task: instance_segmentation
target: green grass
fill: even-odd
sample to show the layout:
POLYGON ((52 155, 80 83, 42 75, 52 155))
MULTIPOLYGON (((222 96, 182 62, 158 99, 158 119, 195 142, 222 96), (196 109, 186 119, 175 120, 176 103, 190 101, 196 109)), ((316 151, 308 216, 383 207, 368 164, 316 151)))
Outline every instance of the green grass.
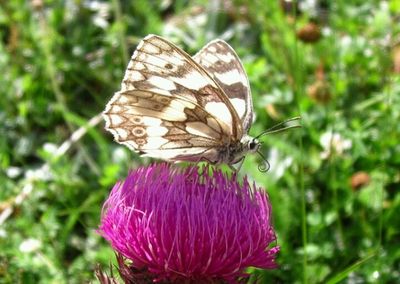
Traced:
POLYGON ((322 9, 315 10, 305 7, 297 13, 292 9, 284 13, 278 1, 255 1, 250 4, 244 1, 220 1, 233 4, 219 7, 204 1, 131 1, 106 1, 104 13, 91 1, 28 1, 16 0, 4 2, 0 8, 0 128, 0 217, 0 283, 80 283, 94 280, 94 268, 98 262, 105 268, 115 257, 108 245, 95 231, 99 223, 102 203, 115 182, 125 177, 129 169, 149 162, 112 141, 112 137, 103 130, 104 122, 97 117, 114 92, 118 90, 129 58, 139 40, 150 33, 162 35, 193 54, 211 39, 222 37, 233 46, 243 61, 251 83, 256 119, 250 133, 255 135, 283 120, 301 115, 303 128, 265 137, 263 152, 269 159, 272 167, 269 173, 259 173, 254 165, 260 162, 257 156, 248 156, 240 173, 248 175, 267 190, 272 201, 274 222, 281 251, 278 260, 280 268, 273 271, 253 271, 267 283, 394 283, 400 276, 400 218, 398 214, 400 207, 400 90, 399 59, 395 62, 396 45, 400 45, 400 5, 395 1, 320 1, 322 9), (333 152, 326 158, 320 157, 324 149, 320 141, 326 132, 335 132, 352 144, 341 153, 333 152), (299 30, 311 22, 316 22, 323 33, 315 43, 306 43, 298 37, 299 30), (352 188, 350 181, 360 171, 367 173, 370 182, 358 188, 352 188), (27 253, 20 245, 31 239, 37 240, 40 245, 27 253), (319 94, 325 101, 312 98, 319 94))

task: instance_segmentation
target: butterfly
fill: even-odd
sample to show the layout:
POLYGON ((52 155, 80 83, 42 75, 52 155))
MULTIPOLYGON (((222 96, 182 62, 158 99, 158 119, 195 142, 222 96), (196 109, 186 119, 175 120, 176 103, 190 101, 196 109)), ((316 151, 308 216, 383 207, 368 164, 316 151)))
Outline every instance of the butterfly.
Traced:
POLYGON ((106 124, 105 128, 113 134, 115 140, 141 155, 176 162, 186 161, 190 162, 207 161, 214 164, 224 163, 231 166, 242 161, 247 153, 259 152, 261 143, 258 139, 261 135, 254 137, 247 135, 253 120, 253 107, 248 78, 241 62, 235 51, 225 41, 218 39, 210 42, 192 57, 171 42, 157 35, 148 35, 139 43, 130 60, 121 85, 121 90, 115 93, 107 105, 103 114, 106 124))

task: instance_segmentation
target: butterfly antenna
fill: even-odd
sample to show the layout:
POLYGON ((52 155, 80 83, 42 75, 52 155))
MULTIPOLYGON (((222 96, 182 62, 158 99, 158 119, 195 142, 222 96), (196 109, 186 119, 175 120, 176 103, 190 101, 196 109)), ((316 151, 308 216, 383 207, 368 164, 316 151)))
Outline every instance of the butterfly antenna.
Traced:
POLYGON ((294 124, 285 126, 285 124, 287 124, 294 121, 298 121, 302 118, 300 117, 295 117, 288 119, 277 124, 263 132, 254 138, 256 138, 257 139, 262 136, 269 134, 275 133, 282 132, 289 129, 294 128, 298 128, 303 127, 299 124, 294 124))
POLYGON ((269 171, 270 167, 270 165, 268 161, 262 153, 262 152, 258 150, 257 152, 261 157, 263 161, 263 162, 258 165, 258 169, 260 172, 264 172, 264 173, 268 171, 269 171))

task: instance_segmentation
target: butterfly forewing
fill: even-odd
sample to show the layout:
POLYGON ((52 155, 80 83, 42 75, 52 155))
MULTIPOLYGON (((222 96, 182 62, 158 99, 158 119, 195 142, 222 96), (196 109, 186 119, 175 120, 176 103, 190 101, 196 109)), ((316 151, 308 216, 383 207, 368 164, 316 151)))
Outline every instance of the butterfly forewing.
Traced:
POLYGON ((248 79, 246 73, 240 60, 235 51, 223 40, 218 39, 211 42, 201 49, 193 58, 197 62, 207 71, 224 91, 234 107, 242 123, 244 133, 247 133, 251 125, 253 117, 253 110, 252 99, 248 79))
POLYGON ((242 130, 239 118, 232 105, 224 92, 206 71, 185 52, 171 43, 158 36, 150 35, 141 41, 133 55, 129 64, 122 83, 121 91, 128 90, 140 90, 149 91, 167 96, 178 96, 204 108, 208 112, 224 122, 230 130, 231 139, 235 140, 239 140, 242 135, 242 130), (223 108, 216 109, 213 107, 213 103, 222 103, 223 108), (224 115, 220 115, 224 109, 224 115))

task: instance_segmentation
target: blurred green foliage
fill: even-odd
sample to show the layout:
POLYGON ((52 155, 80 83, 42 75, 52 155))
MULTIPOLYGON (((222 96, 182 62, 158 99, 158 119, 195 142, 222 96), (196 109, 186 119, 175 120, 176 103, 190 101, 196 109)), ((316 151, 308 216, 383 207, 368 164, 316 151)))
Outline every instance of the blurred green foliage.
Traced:
POLYGON ((94 280, 94 267, 99 262, 104 268, 115 258, 112 250, 96 233, 102 204, 113 184, 126 175, 129 169, 148 162, 113 142, 111 136, 103 130, 103 122, 96 117, 119 86, 129 58, 139 40, 150 33, 162 35, 193 54, 209 41, 219 37, 229 42, 241 57, 247 71, 252 88, 256 119, 250 134, 255 135, 284 119, 301 115, 303 128, 265 138, 263 151, 271 163, 271 170, 266 174, 258 172, 254 165, 260 161, 258 156, 247 157, 242 171, 268 190, 273 206, 274 220, 281 252, 279 257, 280 269, 272 271, 252 271, 266 283, 394 283, 400 278, 400 193, 400 33, 400 5, 398 1, 252 1, 147 1, 15 0, 2 2, 0 8, 0 122, 0 201, 0 283, 80 283, 94 280), (67 140, 81 126, 84 131, 79 139, 67 140))

